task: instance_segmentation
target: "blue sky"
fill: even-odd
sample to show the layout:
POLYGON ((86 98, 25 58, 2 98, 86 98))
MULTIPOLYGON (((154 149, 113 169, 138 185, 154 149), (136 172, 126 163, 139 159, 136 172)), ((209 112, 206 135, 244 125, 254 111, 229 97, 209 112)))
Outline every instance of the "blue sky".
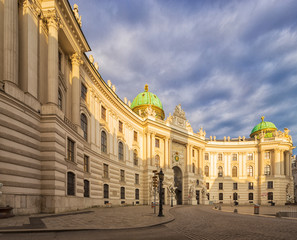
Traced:
POLYGON ((202 125, 208 136, 214 135, 218 138, 244 136, 248 137, 253 127, 261 121, 260 117, 264 115, 266 121, 272 121, 281 131, 285 126, 290 129, 295 142, 297 139, 297 0, 290 0, 208 1, 173 0, 71 0, 70 5, 77 3, 82 20, 82 29, 92 49, 87 55, 92 54, 99 65, 99 72, 106 82, 109 78, 116 87, 118 96, 132 101, 137 94, 143 91, 145 83, 149 84, 149 90, 157 95, 162 101, 166 116, 173 112, 176 105, 181 104, 194 131, 197 132, 202 125))

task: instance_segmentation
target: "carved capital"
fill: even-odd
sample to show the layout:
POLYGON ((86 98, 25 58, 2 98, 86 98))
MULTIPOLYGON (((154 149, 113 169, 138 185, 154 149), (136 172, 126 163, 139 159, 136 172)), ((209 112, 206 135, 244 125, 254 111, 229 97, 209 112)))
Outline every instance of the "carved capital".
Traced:
POLYGON ((34 0, 20 0, 19 2, 20 6, 21 4, 23 8, 23 13, 26 13, 29 9, 36 17, 39 16, 41 13, 41 7, 38 1, 34 0))
POLYGON ((51 9, 53 10, 49 10, 44 13, 45 19, 48 27, 53 27, 57 29, 58 30, 61 26, 61 21, 59 17, 56 9, 51 9))
POLYGON ((75 53, 70 57, 72 65, 78 65, 83 64, 83 60, 82 62, 80 54, 76 53, 75 53))

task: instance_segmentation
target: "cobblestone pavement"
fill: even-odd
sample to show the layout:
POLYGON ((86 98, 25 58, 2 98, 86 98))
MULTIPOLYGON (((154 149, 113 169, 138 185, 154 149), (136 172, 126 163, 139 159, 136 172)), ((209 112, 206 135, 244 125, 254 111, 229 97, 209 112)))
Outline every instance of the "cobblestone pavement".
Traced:
POLYGON ((28 216, 17 216, 5 219, 0 219, 0 232, 32 230, 32 229, 39 230, 66 230, 89 229, 118 229, 135 228, 152 226, 168 222, 174 220, 173 216, 168 213, 169 207, 165 205, 164 212, 165 217, 158 217, 157 214, 153 214, 153 209, 149 206, 128 206, 126 207, 96 208, 93 208, 82 211, 72 212, 60 214, 40 214, 28 216))
POLYGON ((265 217, 263 216, 255 216, 238 214, 231 212, 225 212, 217 210, 213 210, 211 206, 193 206, 185 207, 187 206, 180 208, 174 208, 169 212, 176 217, 175 221, 169 223, 165 225, 170 229, 179 233, 181 233, 190 239, 208 240, 217 239, 221 240, 226 239, 254 240, 259 239, 263 240, 282 239, 297 239, 297 219, 292 219, 278 218, 270 216, 265 217))

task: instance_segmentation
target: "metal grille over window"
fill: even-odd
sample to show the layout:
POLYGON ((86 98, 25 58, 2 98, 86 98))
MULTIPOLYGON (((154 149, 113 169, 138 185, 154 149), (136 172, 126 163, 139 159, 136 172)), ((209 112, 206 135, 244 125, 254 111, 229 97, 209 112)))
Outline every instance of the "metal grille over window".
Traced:
POLYGON ((89 157, 86 155, 84 155, 84 170, 85 172, 89 172, 89 157))
POLYGON ((67 195, 73 195, 74 197, 75 193, 75 174, 71 172, 68 172, 67 175, 67 195))
POLYGON ((271 169, 270 165, 266 165, 264 169, 264 174, 266 175, 270 175, 271 171, 271 169))
POLYGON ((120 170, 120 181, 124 182, 125 180, 125 171, 124 170, 120 170))
POLYGON ((135 199, 138 200, 139 200, 139 189, 135 189, 135 199))
POLYGON ((135 184, 139 184, 139 174, 135 174, 135 184))
POLYGON ((63 100, 62 97, 62 93, 60 89, 58 91, 58 106, 61 111, 62 109, 63 100))
POLYGON ((107 136, 104 130, 103 132, 102 130, 101 135, 101 150, 103 153, 107 153, 107 136))
POLYGON ((123 124, 120 120, 119 123, 119 132, 123 133, 123 124))
POLYGON ((123 147, 123 143, 121 142, 119 142, 118 149, 118 156, 119 160, 123 161, 124 160, 123 147))
POLYGON ((86 100, 87 91, 87 87, 83 84, 81 84, 81 98, 85 100, 86 100))
POLYGON ((105 164, 103 166, 103 174, 104 178, 108 178, 108 166, 109 165, 105 164))
POLYGON ((84 197, 90 197, 89 185, 89 181, 88 180, 84 180, 84 197))
POLYGON ((67 160, 70 161, 74 162, 74 143, 75 145, 74 141, 72 141, 69 137, 67 140, 67 160))
POLYGON ((101 118, 106 121, 106 110, 102 105, 101 110, 101 118))
POLYGON ((109 198, 109 185, 108 184, 104 184, 104 198, 109 198))
POLYGON ((138 155, 136 150, 135 149, 133 153, 134 165, 137 166, 138 166, 138 155))
POLYGON ((158 148, 159 148, 160 144, 160 143, 159 139, 155 139, 155 147, 158 148))
POLYGON ((85 114, 81 114, 81 127, 83 131, 84 135, 84 138, 87 142, 88 134, 88 127, 87 118, 85 114))
POLYGON ((125 199, 125 187, 121 187, 120 189, 121 193, 121 199, 125 199))

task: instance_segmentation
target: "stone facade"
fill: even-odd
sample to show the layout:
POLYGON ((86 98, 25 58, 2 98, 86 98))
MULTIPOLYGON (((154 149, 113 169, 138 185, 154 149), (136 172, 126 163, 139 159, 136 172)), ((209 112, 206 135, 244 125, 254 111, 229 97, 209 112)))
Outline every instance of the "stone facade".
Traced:
POLYGON ((176 107, 174 113, 164 120, 158 119, 154 114, 138 115, 131 110, 126 98, 123 102, 115 93, 115 86, 104 81, 98 71, 99 67, 91 55, 89 59, 85 54, 90 48, 81 30, 83 19, 79 14, 77 6, 72 10, 67 0, 0 0, 0 182, 4 184, 0 204, 13 206, 15 214, 23 214, 43 212, 60 212, 102 205, 109 203, 116 205, 125 204, 149 204, 153 201, 152 178, 154 170, 162 168, 164 172, 165 203, 170 204, 169 187, 178 186, 176 193, 180 204, 208 204, 212 202, 221 202, 225 204, 233 202, 235 192, 240 205, 252 203, 269 204, 268 195, 273 192, 273 203, 284 204, 293 193, 293 181, 291 167, 292 140, 288 134, 279 132, 269 139, 260 135, 254 138, 242 138, 218 140, 214 137, 207 138, 203 128, 195 134, 180 105, 176 107), (268 164, 271 168, 268 175, 264 170, 268 164))

